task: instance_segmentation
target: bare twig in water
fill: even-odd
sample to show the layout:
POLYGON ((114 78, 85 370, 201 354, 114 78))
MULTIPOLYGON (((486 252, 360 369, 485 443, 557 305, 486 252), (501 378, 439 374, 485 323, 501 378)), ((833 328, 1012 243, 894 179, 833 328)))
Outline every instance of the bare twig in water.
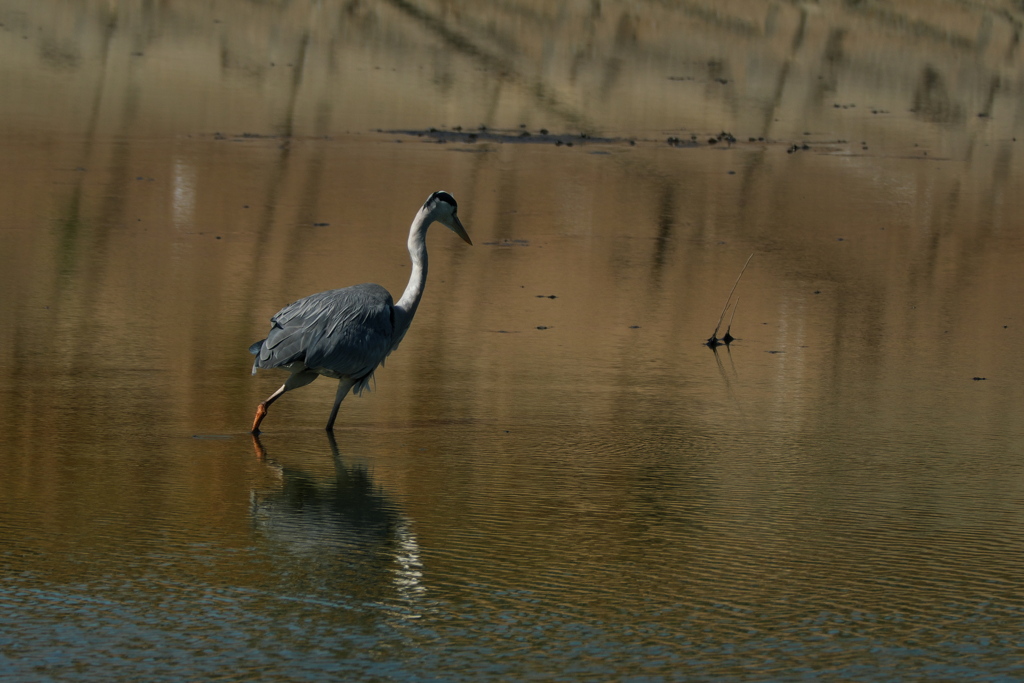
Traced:
POLYGON ((722 341, 727 345, 731 343, 735 338, 731 334, 731 326, 735 318, 736 313, 740 299, 740 297, 737 297, 734 306, 733 304, 732 314, 725 334, 722 338, 722 341))
MULTIPOLYGON (((725 315, 729 308, 732 297, 738 285, 754 254, 752 253, 741 270, 729 294, 727 300, 713 334, 706 342, 707 345, 713 348, 721 343, 727 344, 733 340, 727 329, 726 335, 728 339, 723 338, 721 339, 717 336, 725 315)), ((729 324, 729 330, 731 330, 732 319, 729 324)), ((732 315, 735 316, 735 307, 732 315)))

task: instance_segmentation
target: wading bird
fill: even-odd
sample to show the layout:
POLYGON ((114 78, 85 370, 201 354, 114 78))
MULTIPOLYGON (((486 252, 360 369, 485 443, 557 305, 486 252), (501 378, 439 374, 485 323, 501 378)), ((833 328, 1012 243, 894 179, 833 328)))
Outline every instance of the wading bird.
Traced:
POLYGON ((248 351, 256 356, 252 370, 255 376, 257 369, 284 368, 291 373, 283 385, 257 407, 251 433, 257 434, 270 405, 286 392, 307 385, 321 375, 340 380, 336 396, 326 429, 331 432, 341 403, 350 390, 358 394, 366 387, 378 365, 399 345, 408 330, 422 297, 427 275, 426 231, 434 221, 446 226, 471 246, 471 240, 457 215, 457 203, 450 193, 439 191, 430 195, 413 220, 408 237, 408 248, 412 264, 410 279, 404 293, 397 303, 383 286, 369 283, 317 293, 299 300, 283 308, 271 318, 272 326, 267 338, 252 345, 248 351))

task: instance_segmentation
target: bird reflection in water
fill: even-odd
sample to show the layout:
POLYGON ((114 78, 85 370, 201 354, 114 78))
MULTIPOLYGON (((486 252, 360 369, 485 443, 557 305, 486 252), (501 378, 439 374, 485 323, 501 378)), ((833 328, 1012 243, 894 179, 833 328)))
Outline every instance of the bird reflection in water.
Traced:
POLYGON ((333 434, 327 434, 335 468, 334 480, 327 480, 295 468, 284 466, 269 457, 258 436, 252 436, 256 457, 280 478, 281 486, 275 490, 252 490, 250 494, 250 513, 254 527, 276 548, 283 549, 287 575, 295 576, 304 571, 298 579, 309 588, 351 593, 357 599, 383 602, 410 610, 409 616, 417 616, 416 599, 425 592, 419 546, 412 523, 385 494, 365 467, 344 464, 333 434), (306 561, 295 566, 295 555, 306 561))

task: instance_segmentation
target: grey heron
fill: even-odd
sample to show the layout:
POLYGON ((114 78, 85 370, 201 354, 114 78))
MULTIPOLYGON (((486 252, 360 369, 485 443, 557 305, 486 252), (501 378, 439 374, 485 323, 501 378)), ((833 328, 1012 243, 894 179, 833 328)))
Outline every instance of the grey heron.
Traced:
POLYGON ((417 213, 410 227, 408 247, 412 265, 409 281, 401 298, 395 303, 390 293, 380 285, 368 283, 313 294, 284 307, 271 318, 272 326, 267 338, 253 344, 248 351, 256 356, 252 369, 254 376, 258 369, 283 368, 291 372, 283 385, 257 406, 251 433, 257 434, 270 405, 288 391, 307 385, 321 375, 340 380, 326 429, 331 432, 342 401, 349 391, 358 394, 366 387, 378 365, 399 345, 408 330, 422 297, 427 275, 426 231, 436 221, 446 226, 471 246, 471 240, 457 215, 457 203, 450 193, 439 191, 432 193, 417 213))

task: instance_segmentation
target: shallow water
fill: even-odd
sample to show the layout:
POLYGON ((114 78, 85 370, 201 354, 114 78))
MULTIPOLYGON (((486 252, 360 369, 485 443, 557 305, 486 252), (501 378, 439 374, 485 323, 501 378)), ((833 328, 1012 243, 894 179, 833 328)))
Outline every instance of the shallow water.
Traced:
POLYGON ((817 5, 599 3, 554 9, 547 3, 292 3, 282 6, 227 1, 213 5, 13 2, 0 11, 0 317, 0 472, 0 675, 13 680, 491 680, 1011 680, 1023 674, 1024 371, 1018 358, 1024 321, 1020 12, 1009 5, 940 3, 817 5), (373 393, 344 402, 334 441, 323 432, 335 385, 324 378, 275 402, 259 441, 247 434, 254 408, 284 377, 250 373, 249 344, 265 335, 269 317, 284 304, 315 291, 375 280, 399 294, 409 274, 404 234, 419 204, 441 187, 455 194, 474 247, 434 227, 427 292, 408 337, 380 371, 373 393), (704 346, 749 255, 739 286, 730 346, 704 346))

